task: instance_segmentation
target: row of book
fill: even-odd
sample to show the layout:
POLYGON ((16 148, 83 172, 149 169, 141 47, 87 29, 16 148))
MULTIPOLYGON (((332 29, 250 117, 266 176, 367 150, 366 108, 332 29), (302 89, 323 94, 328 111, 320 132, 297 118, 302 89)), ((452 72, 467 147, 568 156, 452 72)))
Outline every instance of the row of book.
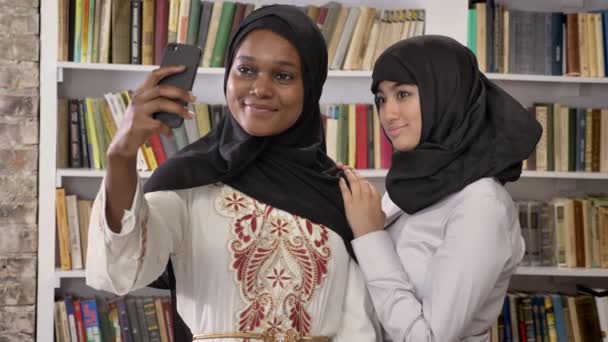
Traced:
MULTIPOLYGON (((58 99, 58 121, 57 168, 81 168, 104 169, 106 162, 106 151, 116 132, 117 127, 121 123, 130 100, 128 91, 114 94, 108 93, 102 98, 70 99, 58 99)), ((153 134, 141 148, 138 154, 138 170, 154 170, 168 158, 174 154, 180 149, 206 135, 209 131, 228 111, 225 105, 212 105, 197 103, 192 106, 197 116, 192 120, 184 120, 184 125, 172 130, 173 136, 169 137, 159 134, 153 134)))
MULTIPOLYGON (((59 99, 58 122, 57 168, 81 168, 104 169, 106 151, 116 131, 117 123, 120 123, 129 100, 128 91, 115 94, 110 93, 101 98, 71 99, 59 99)), ((392 147, 379 124, 375 106, 368 104, 333 104, 323 106, 323 120, 326 131, 327 149, 328 155, 335 160, 360 169, 388 169, 391 164, 392 147)), ((140 151, 138 170, 153 170, 182 148, 204 136, 230 111, 225 104, 215 104, 195 103, 194 107, 195 117, 191 120, 185 120, 183 125, 173 130, 173 137, 168 137, 158 134, 153 135, 140 151)))
MULTIPOLYGON (((127 108, 130 102, 130 94, 127 90, 120 93, 108 93, 102 98, 89 98, 78 100, 58 99, 57 140, 57 168, 72 167, 102 169, 106 162, 106 152, 109 145, 117 131, 118 123, 122 122, 127 108)), ((152 162, 148 157, 151 153, 151 148, 147 142, 138 152, 137 161, 138 170, 149 170, 153 167, 152 162)))
POLYGON ((537 341, 562 342, 591 342, 606 341, 608 330, 608 291, 593 289, 581 289, 577 295, 546 294, 509 293, 505 298, 502 310, 497 320, 492 326, 490 342, 514 342, 537 341))
POLYGON ((590 108, 575 108, 556 103, 536 103, 529 110, 537 119, 543 128, 543 134, 534 151, 524 163, 524 169, 540 171, 563 171, 608 172, 608 109, 590 108))
POLYGON ((170 298, 166 297, 119 297, 107 300, 101 299, 82 299, 66 296, 55 301, 54 308, 55 341, 60 342, 174 342, 173 321, 170 298))
MULTIPOLYGON (((583 198, 556 198, 549 202, 533 201, 518 201, 519 220, 526 247, 524 258, 522 262, 522 266, 547 266, 601 268, 608 268, 608 197, 590 197, 583 198)), ((75 195, 67 194, 64 188, 56 188, 56 209, 58 256, 58 267, 64 270, 82 269, 85 263, 87 251, 88 227, 92 201, 79 198, 75 195)))
MULTIPOLYGON (((529 109, 543 127, 543 134, 534 151, 524 163, 524 170, 541 171, 563 171, 608 172, 608 109, 570 107, 556 103, 536 103, 529 109)), ((59 99, 58 118, 58 167, 103 169, 105 164, 105 153, 116 131, 117 123, 121 122, 130 99, 128 91, 114 94, 110 93, 101 98, 71 99, 59 99)), ((323 106, 328 155, 335 160, 360 169, 386 169, 390 167, 392 148, 378 122, 375 106, 368 104, 335 104, 323 106)), ((155 133, 141 149, 138 158, 138 170, 153 170, 180 149, 206 135, 216 122, 228 113, 227 105, 198 103, 193 105, 195 120, 185 120, 184 125, 173 130, 173 137, 166 137, 155 133)))
MULTIPOLYGON (((154 64, 160 65, 164 47, 169 43, 185 43, 199 46, 203 52, 200 65, 204 67, 223 67, 226 49, 229 39, 244 18, 257 7, 252 4, 227 1, 177 0, 59 0, 59 60, 87 63, 154 64)), ((330 68, 348 70, 371 69, 372 64, 382 51, 393 43, 406 38, 423 34, 425 25, 425 11, 421 9, 401 9, 381 10, 365 6, 355 7, 346 7, 336 2, 331 2, 324 6, 299 6, 318 26, 322 32, 328 47, 330 68)))
POLYGON ((608 48, 607 44, 608 34, 608 10, 588 13, 533 12, 509 9, 493 0, 484 0, 480 1, 472 1, 468 14, 468 47, 476 53, 481 71, 488 72, 522 74, 562 75, 590 77, 605 77, 608 72, 608 48))
POLYGON ((332 159, 358 169, 390 169, 393 149, 379 122, 376 107, 370 104, 335 104, 326 106, 324 122, 326 137, 327 154, 332 159))
POLYGON ((531 201, 518 201, 519 220, 526 245, 526 249, 522 265, 597 268, 608 268, 608 197, 598 197, 590 196, 583 198, 556 198, 549 202, 531 201))
POLYGON ((57 248, 56 265, 63 270, 83 269, 86 262, 89 221, 92 207, 92 201, 80 198, 72 194, 66 194, 65 188, 57 188, 55 193, 56 197, 56 234, 57 248))

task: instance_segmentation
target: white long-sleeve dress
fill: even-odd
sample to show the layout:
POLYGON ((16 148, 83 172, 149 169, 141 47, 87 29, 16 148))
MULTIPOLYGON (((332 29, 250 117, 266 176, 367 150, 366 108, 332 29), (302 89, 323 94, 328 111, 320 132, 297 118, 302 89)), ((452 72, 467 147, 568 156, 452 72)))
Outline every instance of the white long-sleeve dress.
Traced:
POLYGON ((263 332, 270 328, 283 333, 290 329, 307 336, 329 336, 334 342, 377 341, 375 313, 360 270, 348 254, 340 236, 326 227, 260 202, 224 184, 216 184, 175 191, 162 191, 144 194, 139 182, 131 208, 124 213, 121 232, 117 234, 108 229, 105 214, 105 187, 103 183, 93 206, 89 232, 86 280, 89 286, 122 295, 151 283, 163 272, 170 257, 174 266, 176 281, 177 310, 194 334, 234 332, 263 332))
POLYGON ((388 194, 384 195, 382 207, 391 225, 385 230, 364 235, 353 241, 353 246, 366 281, 379 318, 387 334, 386 338, 396 342, 487 342, 490 338, 489 330, 501 310, 510 279, 523 257, 525 249, 518 218, 518 212, 507 190, 493 178, 484 178, 469 185, 459 192, 451 195, 439 202, 412 215, 402 212, 391 200, 388 194))

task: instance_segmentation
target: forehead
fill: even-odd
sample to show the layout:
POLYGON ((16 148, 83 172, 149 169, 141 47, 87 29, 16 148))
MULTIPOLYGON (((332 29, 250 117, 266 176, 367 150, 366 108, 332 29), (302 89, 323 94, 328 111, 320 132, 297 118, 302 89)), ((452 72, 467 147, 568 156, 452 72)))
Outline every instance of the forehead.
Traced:
POLYGON ((246 55, 255 59, 270 60, 282 60, 287 61, 300 66, 300 59, 298 51, 294 45, 282 36, 270 30, 263 29, 253 31, 246 36, 238 49, 236 56, 246 55))
POLYGON ((382 80, 378 85, 378 92, 382 92, 384 93, 393 91, 400 88, 407 88, 418 87, 414 84, 409 84, 398 82, 386 80, 382 80))

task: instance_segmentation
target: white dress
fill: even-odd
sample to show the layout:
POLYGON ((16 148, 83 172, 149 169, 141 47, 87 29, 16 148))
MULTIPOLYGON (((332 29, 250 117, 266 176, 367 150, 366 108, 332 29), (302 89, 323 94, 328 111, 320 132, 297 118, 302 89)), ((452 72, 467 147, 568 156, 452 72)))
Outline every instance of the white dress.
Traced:
MULTIPOLYGON (((121 295, 150 284, 163 272, 170 257, 175 270, 177 307, 179 313, 194 334, 236 332, 263 332, 271 328, 280 333, 292 329, 304 336, 329 336, 334 342, 371 341, 379 340, 373 307, 359 268, 348 254, 340 236, 323 226, 260 202, 226 185, 217 184, 176 191, 160 191, 143 195, 142 188, 139 182, 131 209, 124 213, 121 232, 117 235, 107 227, 105 215, 105 187, 104 183, 94 203, 89 231, 89 248, 86 267, 86 285, 121 295)), ((233 339, 217 339, 223 342, 233 339)))
POLYGON ((489 330, 501 311, 506 291, 511 277, 524 255, 524 244, 520 229, 517 210, 508 192, 492 178, 486 178, 477 181, 437 203, 413 215, 404 214, 390 199, 386 193, 383 199, 383 209, 392 225, 386 230, 365 235, 353 241, 353 246, 366 280, 377 314, 388 336, 395 342, 414 342, 489 341, 489 330))

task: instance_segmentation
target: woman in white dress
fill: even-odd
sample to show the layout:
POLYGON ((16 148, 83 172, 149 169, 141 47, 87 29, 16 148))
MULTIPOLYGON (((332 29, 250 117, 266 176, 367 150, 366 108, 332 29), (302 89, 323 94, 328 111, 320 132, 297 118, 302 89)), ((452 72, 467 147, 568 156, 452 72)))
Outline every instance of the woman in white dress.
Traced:
POLYGON ((381 124, 395 150, 386 180, 386 193, 382 199, 374 187, 352 170, 346 170, 350 190, 343 181, 341 185, 348 218, 356 238, 353 245, 379 318, 388 336, 394 341, 489 341, 489 330, 501 310, 509 281, 524 253, 517 209, 503 184, 519 179, 523 161, 531 154, 543 131, 537 121, 514 99, 490 81, 479 71, 475 57, 467 48, 450 38, 438 36, 425 36, 406 40, 393 45, 380 56, 374 66, 372 90, 375 96, 381 124))
POLYGON ((192 95, 173 87, 158 86, 159 79, 183 70, 177 67, 160 68, 151 74, 134 95, 126 116, 107 154, 108 168, 92 212, 87 263, 87 285, 122 295, 152 283, 162 274, 170 259, 175 284, 177 311, 196 339, 219 341, 376 341, 373 307, 359 269, 352 256, 352 234, 345 216, 338 181, 338 169, 326 155, 319 101, 327 73, 327 51, 321 32, 304 13, 292 6, 268 6, 253 12, 240 26, 228 45, 224 89, 231 114, 222 119, 207 136, 188 146, 158 168, 144 186, 136 174, 136 150, 155 131, 167 132, 168 128, 152 118, 153 113, 160 111, 177 113, 189 120, 193 115, 171 100, 195 101, 192 95))

